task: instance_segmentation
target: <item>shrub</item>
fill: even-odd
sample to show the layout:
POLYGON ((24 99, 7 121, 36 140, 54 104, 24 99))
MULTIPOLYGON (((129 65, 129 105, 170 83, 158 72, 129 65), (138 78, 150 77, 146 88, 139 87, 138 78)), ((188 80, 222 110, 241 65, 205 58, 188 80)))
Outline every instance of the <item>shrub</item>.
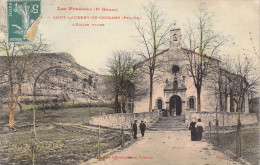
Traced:
MULTIPOLYGON (((66 108, 79 108, 96 107, 106 107, 113 108, 113 104, 109 103, 100 102, 94 103, 86 103, 78 102, 74 103, 71 101, 65 101, 67 102, 56 100, 52 100, 54 101, 38 101, 36 102, 36 106, 38 110, 50 110, 50 109, 54 110, 66 108)), ((27 105, 25 110, 32 110, 33 108, 32 104, 33 104, 32 100, 29 104, 29 102, 24 103, 27 105)))

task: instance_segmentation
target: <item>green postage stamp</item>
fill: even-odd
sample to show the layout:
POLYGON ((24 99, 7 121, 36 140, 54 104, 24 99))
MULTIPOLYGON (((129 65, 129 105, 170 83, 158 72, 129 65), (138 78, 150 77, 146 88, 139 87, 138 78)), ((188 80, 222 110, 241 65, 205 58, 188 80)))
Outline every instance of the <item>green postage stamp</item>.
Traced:
POLYGON ((7 3, 7 9, 8 29, 8 41, 11 42, 27 42, 31 40, 28 37, 28 33, 33 24, 37 21, 40 16, 41 12, 41 0, 8 0, 7 3))

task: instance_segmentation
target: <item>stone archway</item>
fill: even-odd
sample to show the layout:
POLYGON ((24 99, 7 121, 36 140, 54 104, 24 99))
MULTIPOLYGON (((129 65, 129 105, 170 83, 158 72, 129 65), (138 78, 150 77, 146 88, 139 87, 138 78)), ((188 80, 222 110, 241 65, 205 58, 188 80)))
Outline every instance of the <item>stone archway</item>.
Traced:
POLYGON ((180 97, 181 96, 175 95, 174 95, 170 98, 169 102, 169 106, 170 110, 176 111, 176 115, 181 115, 182 113, 182 101, 180 97))

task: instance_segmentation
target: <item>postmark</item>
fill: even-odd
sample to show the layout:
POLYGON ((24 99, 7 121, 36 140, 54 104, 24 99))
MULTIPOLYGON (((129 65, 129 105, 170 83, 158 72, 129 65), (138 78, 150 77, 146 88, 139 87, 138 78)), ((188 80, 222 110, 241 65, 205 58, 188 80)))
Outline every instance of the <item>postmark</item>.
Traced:
POLYGON ((8 41, 11 42, 26 42, 30 41, 27 34, 30 29, 35 22, 39 22, 37 20, 39 19, 41 12, 41 0, 8 0, 7 3, 7 9, 8 29, 8 41))

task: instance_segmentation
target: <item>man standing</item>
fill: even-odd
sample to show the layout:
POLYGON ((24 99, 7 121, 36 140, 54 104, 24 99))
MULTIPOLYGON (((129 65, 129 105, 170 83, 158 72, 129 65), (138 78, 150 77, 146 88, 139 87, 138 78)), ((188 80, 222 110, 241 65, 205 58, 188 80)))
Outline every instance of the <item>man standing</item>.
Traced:
POLYGON ((146 124, 142 121, 141 120, 140 127, 140 128, 142 136, 143 138, 146 128, 146 124))
POLYGON ((134 139, 137 139, 137 123, 136 125, 137 121, 138 120, 134 120, 133 129, 134 135, 134 139))

